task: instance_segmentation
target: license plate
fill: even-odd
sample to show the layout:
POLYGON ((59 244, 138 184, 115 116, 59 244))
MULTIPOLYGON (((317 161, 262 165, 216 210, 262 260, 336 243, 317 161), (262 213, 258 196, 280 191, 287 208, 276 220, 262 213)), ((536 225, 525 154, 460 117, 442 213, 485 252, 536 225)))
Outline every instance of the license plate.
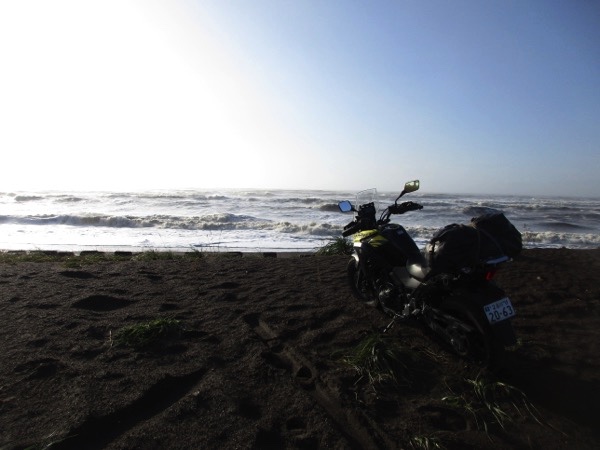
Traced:
POLYGON ((484 311, 487 317, 488 321, 492 324, 502 321, 515 316, 515 311, 509 298, 507 297, 502 299, 484 306, 484 311))

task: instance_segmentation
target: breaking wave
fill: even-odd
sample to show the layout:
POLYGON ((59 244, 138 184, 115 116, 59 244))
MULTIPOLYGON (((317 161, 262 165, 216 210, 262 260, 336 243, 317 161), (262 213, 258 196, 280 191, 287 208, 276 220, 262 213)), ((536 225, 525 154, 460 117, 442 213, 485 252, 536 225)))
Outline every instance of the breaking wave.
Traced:
MULTIPOLYGON (((226 190, 219 191, 169 190, 145 192, 8 192, 0 193, 0 248, 37 248, 42 245, 113 245, 175 245, 181 247, 204 245, 216 241, 241 247, 287 246, 307 248, 331 237, 341 236, 342 228, 353 218, 353 214, 342 214, 338 208, 338 201, 346 199, 354 200, 355 195, 343 192, 309 190, 304 191, 226 190)), ((440 195, 421 195, 417 193, 411 200, 424 204, 424 209, 392 218, 393 222, 403 224, 421 249, 437 230, 450 223, 468 223, 471 218, 490 212, 501 211, 521 232, 525 247, 551 247, 594 248, 600 246, 600 201, 596 199, 540 199, 524 197, 495 197, 440 195)), ((391 204, 398 195, 383 193, 377 201, 378 207, 391 204)))
POLYGON ((294 233, 321 236, 330 236, 340 233, 341 227, 332 224, 311 222, 304 224, 298 224, 285 221, 280 222, 256 218, 252 216, 223 213, 191 217, 181 217, 165 215, 157 215, 145 217, 93 215, 87 216, 72 216, 68 215, 52 216, 34 216, 22 217, 0 216, 0 224, 37 225, 60 225, 76 227, 138 228, 148 228, 180 230, 219 230, 223 231, 242 230, 268 230, 290 234, 294 233))

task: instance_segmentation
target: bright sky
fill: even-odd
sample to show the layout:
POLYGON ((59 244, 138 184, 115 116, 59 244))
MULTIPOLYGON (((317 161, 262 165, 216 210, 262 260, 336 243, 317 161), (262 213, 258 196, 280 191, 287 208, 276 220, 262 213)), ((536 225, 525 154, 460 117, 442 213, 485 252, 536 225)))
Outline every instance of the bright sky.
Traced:
POLYGON ((43 189, 271 188, 400 190, 405 180, 419 178, 424 192, 600 196, 600 5, 594 0, 485 1, 337 0, 187 0, 18 1, 0 0, 0 149, 2 157, 0 190, 43 189))

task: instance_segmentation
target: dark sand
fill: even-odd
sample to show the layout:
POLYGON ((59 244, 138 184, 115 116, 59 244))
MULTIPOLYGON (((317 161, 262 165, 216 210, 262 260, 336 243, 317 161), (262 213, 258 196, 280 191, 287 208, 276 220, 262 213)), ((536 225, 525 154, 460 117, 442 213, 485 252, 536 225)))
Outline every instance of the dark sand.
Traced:
POLYGON ((600 287, 600 250, 527 250, 496 277, 512 299, 518 314, 514 322, 520 344, 508 354, 505 370, 490 375, 452 355, 419 326, 397 325, 391 332, 407 349, 406 369, 399 387, 369 384, 340 360, 372 330, 386 325, 389 320, 376 310, 362 306, 352 298, 344 276, 347 257, 315 256, 282 258, 209 256, 199 259, 97 262, 76 267, 63 261, 0 264, 0 448, 71 448, 75 449, 256 448, 298 449, 327 448, 418 448, 418 442, 440 445, 449 449, 490 448, 507 449, 600 448, 600 287), (114 337, 122 327, 160 317, 174 317, 186 328, 183 335, 149 349, 136 350, 114 345, 114 337), (500 427, 477 399, 467 380, 478 376, 507 383, 523 391, 537 411, 538 423, 515 394, 497 402, 512 419, 500 427), (443 397, 463 397, 477 415, 443 397), (510 401, 519 405, 520 415, 510 401))

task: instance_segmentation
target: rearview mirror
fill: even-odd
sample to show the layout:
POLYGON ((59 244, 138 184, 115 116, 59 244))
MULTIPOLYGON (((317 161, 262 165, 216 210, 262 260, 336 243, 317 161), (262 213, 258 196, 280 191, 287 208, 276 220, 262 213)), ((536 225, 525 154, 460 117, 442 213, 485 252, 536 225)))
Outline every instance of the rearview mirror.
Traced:
POLYGON ((395 201, 395 203, 403 196, 408 193, 414 192, 415 191, 419 189, 420 185, 420 184, 419 180, 415 180, 407 182, 406 182, 403 190, 398 196, 395 201))
POLYGON ((338 206, 341 212, 349 212, 353 211, 353 209, 352 204, 348 201, 342 201, 340 202, 339 202, 338 206))
POLYGON ((404 187, 404 193, 410 193, 418 190, 420 186, 420 181, 418 180, 414 180, 406 183, 404 187))

